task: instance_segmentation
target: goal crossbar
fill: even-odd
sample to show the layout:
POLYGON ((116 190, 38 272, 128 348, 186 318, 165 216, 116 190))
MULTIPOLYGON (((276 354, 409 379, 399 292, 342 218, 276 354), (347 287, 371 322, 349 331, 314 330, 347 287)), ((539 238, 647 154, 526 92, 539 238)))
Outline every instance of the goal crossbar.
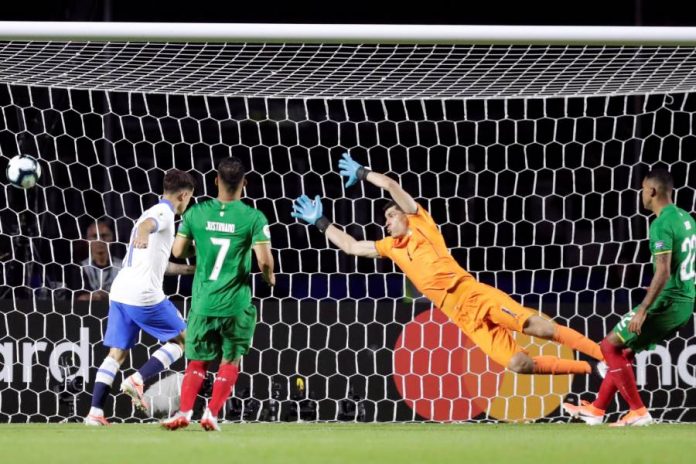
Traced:
POLYGON ((599 45, 678 45, 691 46, 696 45, 696 27, 571 26, 510 26, 488 25, 425 25, 343 24, 204 23, 144 23, 122 22, 34 22, 8 21, 0 23, 0 40, 41 41, 98 41, 163 42, 204 42, 323 43, 396 43, 461 44, 490 45, 500 44, 599 45))

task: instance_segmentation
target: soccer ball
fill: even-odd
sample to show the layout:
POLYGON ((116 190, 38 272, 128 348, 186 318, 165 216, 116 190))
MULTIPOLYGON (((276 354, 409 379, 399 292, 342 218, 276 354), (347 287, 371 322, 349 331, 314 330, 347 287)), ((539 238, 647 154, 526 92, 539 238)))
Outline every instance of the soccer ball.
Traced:
POLYGON ((152 384, 144 393, 145 402, 148 406, 148 411, 152 417, 159 418, 166 418, 172 416, 179 410, 180 404, 180 394, 181 386, 184 376, 180 373, 174 372, 169 375, 163 374, 162 379, 152 384))
POLYGON ((19 188, 28 189, 35 185, 41 176, 41 166, 35 158, 29 155, 23 154, 21 155, 17 155, 10 159, 6 172, 6 177, 11 184, 19 188))

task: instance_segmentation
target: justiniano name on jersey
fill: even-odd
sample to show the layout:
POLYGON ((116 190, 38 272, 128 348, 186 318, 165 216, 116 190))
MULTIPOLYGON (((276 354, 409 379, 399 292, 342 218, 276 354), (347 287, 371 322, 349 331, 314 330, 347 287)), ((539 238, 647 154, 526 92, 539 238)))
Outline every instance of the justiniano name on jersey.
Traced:
POLYGON ((209 231, 214 231, 231 233, 235 233, 235 224, 224 223, 209 221, 207 221, 206 230, 209 231))

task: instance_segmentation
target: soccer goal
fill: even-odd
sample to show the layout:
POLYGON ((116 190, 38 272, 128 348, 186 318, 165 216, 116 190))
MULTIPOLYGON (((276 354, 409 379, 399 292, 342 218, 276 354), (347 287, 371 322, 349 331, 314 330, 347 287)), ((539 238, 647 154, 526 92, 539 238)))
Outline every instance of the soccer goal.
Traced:
MULTIPOLYGON (((14 154, 30 154, 39 160, 44 171, 37 187, 26 190, 0 183, 0 422, 67 421, 85 414, 97 364, 106 352, 101 345, 108 307, 103 291, 124 254, 133 220, 156 201, 164 171, 174 167, 196 173, 198 199, 215 195, 214 164, 233 153, 248 168, 246 200, 268 216, 279 275, 272 294, 256 273, 253 282, 259 316, 252 352, 243 359, 241 376, 224 416, 229 420, 488 421, 566 421, 558 406, 565 399, 591 398, 600 381, 591 377, 513 375, 488 359, 432 306, 415 292, 389 262, 353 259, 339 253, 320 233, 290 218, 292 200, 300 194, 323 195, 326 215, 356 237, 382 239, 384 193, 366 185, 344 189, 336 165, 345 150, 358 161, 398 180, 438 221, 453 256, 481 281, 496 286, 522 302, 598 340, 641 298, 652 273, 647 240, 648 217, 639 201, 640 178, 652 165, 665 165, 675 177, 677 205, 691 212, 696 209, 696 28, 511 27, 210 24, 0 23, 0 170, 14 154)), ((696 340, 693 322, 669 343, 637 357, 637 380, 655 419, 696 421, 696 340)), ((176 404, 178 375, 172 372, 150 388, 156 411, 165 415, 176 404)), ((186 314, 190 300, 191 280, 169 277, 164 289, 186 314)), ((518 336, 530 352, 573 357, 555 344, 518 336)), ((115 420, 143 420, 123 397, 115 396, 115 420)), ((144 335, 129 361, 139 366, 157 342, 144 335)))

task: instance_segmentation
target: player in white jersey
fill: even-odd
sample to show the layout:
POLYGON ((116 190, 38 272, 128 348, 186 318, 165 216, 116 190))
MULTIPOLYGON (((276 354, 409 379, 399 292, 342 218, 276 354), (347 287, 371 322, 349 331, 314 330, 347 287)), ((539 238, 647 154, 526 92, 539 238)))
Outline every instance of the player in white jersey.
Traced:
POLYGON ((183 355, 185 324, 177 309, 165 296, 162 287, 164 274, 193 274, 195 266, 170 263, 169 259, 175 236, 175 214, 182 214, 188 205, 194 191, 194 180, 188 173, 173 169, 166 173, 163 184, 163 196, 159 203, 145 211, 134 225, 123 267, 113 281, 110 294, 110 305, 104 344, 111 349, 98 369, 92 396, 92 406, 84 421, 86 425, 108 425, 103 409, 104 404, 119 369, 142 330, 158 339, 164 343, 138 371, 124 380, 121 385, 121 391, 132 397, 134 405, 146 411, 147 407, 143 399, 143 388, 144 382, 172 364, 183 355))

